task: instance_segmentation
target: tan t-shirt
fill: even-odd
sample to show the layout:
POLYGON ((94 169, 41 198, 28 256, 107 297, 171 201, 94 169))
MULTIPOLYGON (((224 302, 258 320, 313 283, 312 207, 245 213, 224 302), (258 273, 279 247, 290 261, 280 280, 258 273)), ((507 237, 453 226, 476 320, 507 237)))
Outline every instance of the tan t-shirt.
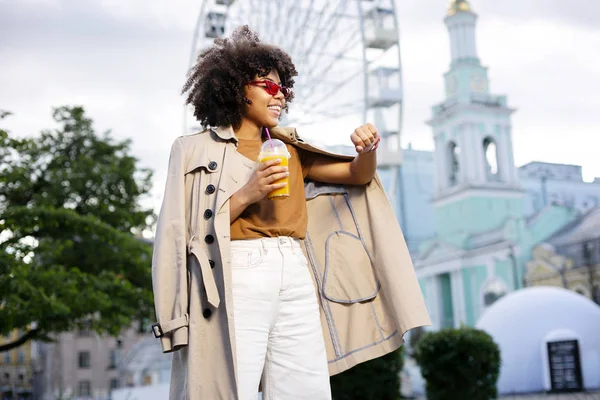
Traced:
MULTIPOLYGON (((288 236, 298 239, 305 239, 308 219, 304 188, 304 179, 307 175, 310 167, 318 155, 297 148, 291 145, 286 144, 291 156, 289 160, 290 184, 290 196, 273 200, 264 199, 247 207, 242 213, 231 225, 231 240, 238 240, 268 237, 288 236)), ((237 152, 251 160, 256 161, 262 144, 262 139, 253 140, 239 139, 237 152)))

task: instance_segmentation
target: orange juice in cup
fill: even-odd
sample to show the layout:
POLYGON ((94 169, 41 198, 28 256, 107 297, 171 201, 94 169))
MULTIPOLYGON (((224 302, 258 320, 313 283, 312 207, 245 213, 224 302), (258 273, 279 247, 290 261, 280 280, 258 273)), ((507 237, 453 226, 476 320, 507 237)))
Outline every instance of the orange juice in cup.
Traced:
MULTIPOLYGON (((277 139, 269 139, 263 143, 258 158, 258 162, 261 163, 275 159, 279 159, 282 161, 277 165, 286 167, 290 164, 288 162, 290 155, 285 144, 281 141, 277 139)), ((275 182, 273 183, 286 183, 285 187, 273 191, 268 194, 268 199, 275 199, 289 197, 290 193, 289 182, 289 176, 275 182)))

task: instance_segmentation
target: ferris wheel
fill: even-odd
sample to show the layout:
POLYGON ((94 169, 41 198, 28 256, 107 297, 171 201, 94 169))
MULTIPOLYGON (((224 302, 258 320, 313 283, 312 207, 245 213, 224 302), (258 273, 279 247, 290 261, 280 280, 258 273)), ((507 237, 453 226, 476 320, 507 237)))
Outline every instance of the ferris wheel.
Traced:
MULTIPOLYGON (((313 131, 325 125, 330 126, 349 125, 353 128, 367 121, 375 122, 382 137, 380 164, 394 165, 400 163, 400 133, 402 121, 403 94, 398 22, 394 0, 201 0, 190 57, 190 68, 194 64, 199 53, 211 45, 215 38, 228 35, 238 26, 247 25, 258 34, 262 41, 278 46, 291 55, 299 74, 294 87, 295 98, 288 114, 284 116, 281 125, 301 127, 303 132, 313 131)), ((187 109, 184 119, 185 133, 199 130, 198 124, 187 109)))

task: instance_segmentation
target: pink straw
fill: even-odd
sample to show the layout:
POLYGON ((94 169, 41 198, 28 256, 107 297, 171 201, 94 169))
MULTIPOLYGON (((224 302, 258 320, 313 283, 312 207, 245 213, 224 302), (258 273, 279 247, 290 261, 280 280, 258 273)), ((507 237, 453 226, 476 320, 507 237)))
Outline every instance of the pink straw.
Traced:
POLYGON ((269 141, 271 148, 274 148, 270 134, 268 128, 264 127, 264 129, 269 140, 269 141))

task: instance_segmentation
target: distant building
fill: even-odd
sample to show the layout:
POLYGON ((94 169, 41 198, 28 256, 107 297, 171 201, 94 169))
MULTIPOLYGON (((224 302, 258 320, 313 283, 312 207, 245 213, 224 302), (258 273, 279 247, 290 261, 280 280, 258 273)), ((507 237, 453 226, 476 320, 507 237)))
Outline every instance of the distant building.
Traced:
POLYGON ((171 369, 172 355, 163 353, 160 342, 152 336, 148 336, 139 341, 127 354, 123 359, 119 369, 123 383, 122 387, 113 392, 113 396, 111 400, 160 400, 167 399, 169 391, 171 369))
POLYGON ((381 166, 378 171, 402 230, 409 249, 413 254, 417 252, 420 244, 425 240, 431 238, 435 232, 435 223, 433 199, 434 195, 434 189, 435 165, 432 152, 428 151, 414 150, 411 145, 402 150, 402 164, 398 166, 381 166))
POLYGON ((153 335, 148 335, 137 342, 127 354, 123 357, 119 368, 124 388, 155 385, 169 383, 170 377, 172 358, 172 353, 164 354, 160 342, 153 335))
POLYGON ((578 218, 548 239, 534 248, 533 253, 533 259, 527 263, 527 273, 525 278, 527 286, 553 286, 562 287, 576 292, 600 304, 600 208, 596 208, 578 218))
POLYGON ((582 167, 577 165, 568 165, 540 162, 531 162, 519 168, 519 178, 521 183, 526 190, 528 198, 525 211, 526 215, 531 215, 550 205, 561 205, 576 209, 583 213, 600 206, 600 177, 593 182, 583 182, 582 167))
POLYGON ((40 353, 43 370, 43 395, 40 400, 52 400, 66 398, 76 400, 110 400, 111 392, 125 384, 118 369, 121 357, 134 347, 141 337, 149 335, 148 333, 142 333, 136 328, 127 329, 119 338, 102 337, 90 331, 70 332, 60 334, 55 342, 40 345, 40 353))
MULTIPOLYGON (((6 352, 0 353, 0 395, 2 400, 6 399, 15 400, 27 400, 34 399, 34 380, 38 371, 38 344, 29 340, 21 346, 12 350, 6 352)), ((0 345, 14 342, 25 333, 19 330, 15 330, 5 337, 0 337, 0 345)))

